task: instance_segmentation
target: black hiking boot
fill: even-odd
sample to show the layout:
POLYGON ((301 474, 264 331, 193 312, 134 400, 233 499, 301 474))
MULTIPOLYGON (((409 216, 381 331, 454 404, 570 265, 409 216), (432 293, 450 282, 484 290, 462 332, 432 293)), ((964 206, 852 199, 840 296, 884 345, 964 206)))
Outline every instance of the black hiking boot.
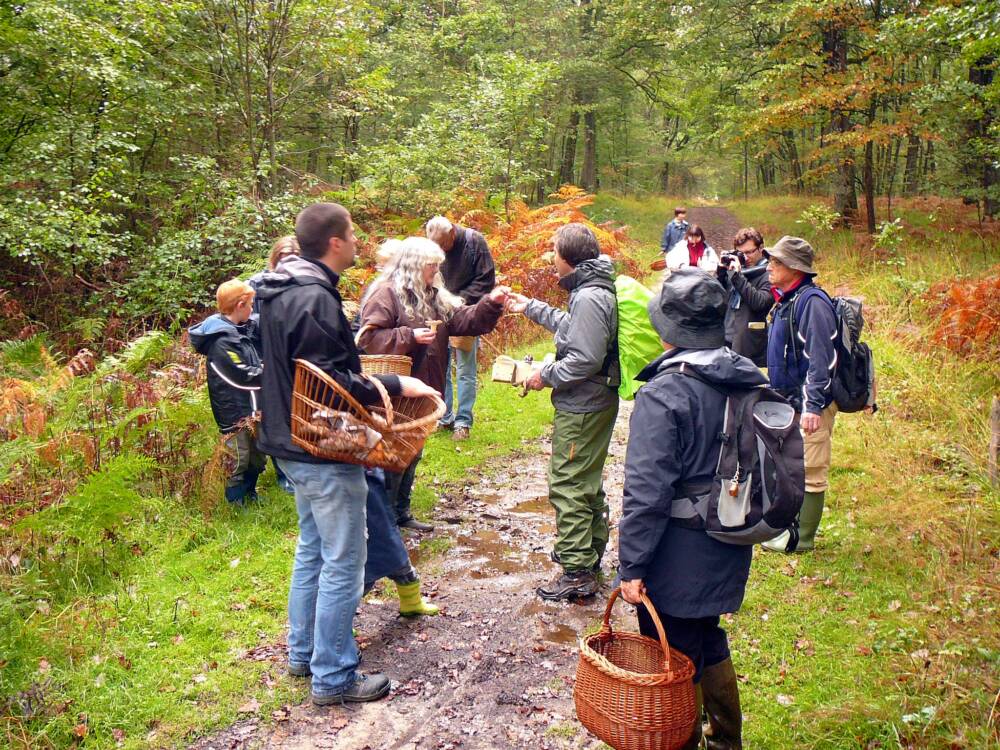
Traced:
POLYGON ((353 683, 343 691, 335 693, 318 695, 313 693, 311 697, 314 705, 323 706, 347 703, 369 702, 383 699, 390 691, 390 681, 385 675, 376 673, 368 675, 357 672, 353 683))
MULTIPOLYGON (((596 576, 601 576, 601 563, 600 558, 590 569, 596 576)), ((561 564, 560 557, 553 547, 550 553, 550 558, 553 562, 557 564, 561 564)))
POLYGON ((598 583, 594 573, 590 570, 563 572, 551 582, 537 588, 536 592, 541 598, 552 601, 567 600, 592 596, 596 594, 598 589, 598 583))

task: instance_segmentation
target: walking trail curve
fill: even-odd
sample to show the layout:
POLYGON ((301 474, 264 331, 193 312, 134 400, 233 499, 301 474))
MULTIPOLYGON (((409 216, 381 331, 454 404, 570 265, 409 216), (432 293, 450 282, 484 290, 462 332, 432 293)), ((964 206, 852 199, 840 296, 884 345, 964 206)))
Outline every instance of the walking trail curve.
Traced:
MULTIPOLYGON (((280 710, 267 722, 256 716, 195 742, 189 750, 308 750, 314 748, 334 750, 427 750, 523 748, 602 748, 576 721, 572 695, 580 634, 597 629, 617 563, 617 524, 621 511, 623 467, 631 403, 622 403, 606 465, 605 486, 611 511, 612 537, 603 565, 606 580, 596 598, 578 603, 549 603, 538 599, 533 590, 559 570, 548 558, 554 539, 554 516, 547 497, 548 448, 532 455, 505 459, 444 496, 435 509, 436 536, 447 536, 452 545, 444 555, 424 561, 412 552, 426 591, 443 612, 436 617, 408 620, 398 617, 398 603, 390 588, 379 589, 363 602, 356 623, 363 649, 363 669, 387 673, 394 683, 388 700, 346 707, 316 708, 309 702, 280 710)), ((708 241, 718 249, 728 248, 739 224, 724 207, 691 208, 691 220, 704 228, 708 241)), ((293 679, 284 675, 285 643, 264 643, 244 657, 272 663, 266 680, 293 679)), ((615 616, 627 630, 636 630, 634 616, 621 604, 615 616)))

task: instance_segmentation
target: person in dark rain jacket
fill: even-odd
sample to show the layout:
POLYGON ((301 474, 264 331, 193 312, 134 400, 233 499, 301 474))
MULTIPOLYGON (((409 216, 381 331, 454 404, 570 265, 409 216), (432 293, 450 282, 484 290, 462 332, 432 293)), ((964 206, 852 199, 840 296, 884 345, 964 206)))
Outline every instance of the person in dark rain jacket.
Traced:
POLYGON ((765 367, 767 359, 767 340, 766 323, 767 315, 774 303, 768 276, 768 262, 764 254, 764 241, 762 235, 752 227, 740 229, 732 241, 736 257, 723 255, 719 273, 720 280, 730 293, 725 324, 727 345, 738 353, 749 358, 758 366, 765 367))
MULTIPOLYGON (((673 504, 689 502, 684 486, 713 481, 719 453, 727 389, 755 388, 767 382, 760 370, 748 359, 725 347, 724 324, 727 295, 720 282, 693 267, 668 272, 660 294, 649 303, 650 320, 664 343, 665 354, 650 364, 637 378, 646 381, 636 396, 626 457, 623 513, 619 528, 619 571, 624 599, 638 605, 641 593, 647 594, 664 625, 670 644, 691 658, 696 668, 695 681, 712 730, 707 746, 719 750, 741 748, 741 717, 738 686, 725 631, 720 627, 720 615, 737 611, 742 605, 753 548, 722 543, 709 537, 696 523, 671 518, 673 504)), ((657 638, 651 618, 641 606, 638 612, 641 633, 657 638)), ((697 748, 703 732, 700 713, 687 748, 697 748)))
POLYGON ((239 504, 257 499, 256 486, 258 478, 266 465, 266 457, 259 449, 248 421, 258 410, 257 393, 260 387, 261 362, 253 342, 257 324, 251 313, 254 296, 254 290, 237 278, 219 285, 216 295, 218 312, 188 330, 191 344, 198 353, 206 357, 207 382, 212 413, 220 430, 226 437, 224 444, 235 463, 226 483, 225 496, 230 503, 239 504))

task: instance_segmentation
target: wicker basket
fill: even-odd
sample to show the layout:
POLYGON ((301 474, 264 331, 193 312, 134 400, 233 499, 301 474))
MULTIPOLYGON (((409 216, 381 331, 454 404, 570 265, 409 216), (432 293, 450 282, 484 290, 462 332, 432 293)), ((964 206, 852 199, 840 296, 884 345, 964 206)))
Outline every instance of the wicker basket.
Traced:
MULTIPOLYGON (((410 376, 412 367, 412 358, 406 355, 376 354, 359 354, 363 374, 372 375, 384 374, 410 376)), ((354 339, 357 346, 363 334, 367 331, 376 328, 370 325, 361 327, 354 339)))
POLYGON ((421 449, 445 410, 444 403, 436 396, 412 398, 398 397, 391 399, 380 382, 374 378, 370 379, 382 396, 382 406, 363 407, 343 388, 319 368, 305 360, 297 359, 291 409, 291 435, 293 443, 315 456, 330 460, 381 468, 396 472, 403 472, 421 449), (310 420, 317 410, 345 412, 382 434, 382 438, 364 457, 350 452, 331 451, 320 447, 310 420))
POLYGON ((579 720, 592 733, 616 750, 674 750, 681 747, 690 737, 696 721, 695 689, 692 680, 696 668, 687 656, 669 647, 665 633, 651 602, 644 595, 642 601, 657 628, 659 642, 637 633, 623 632, 613 633, 610 623, 611 610, 621 590, 617 588, 611 595, 604 614, 603 625, 598 633, 581 639, 579 661, 574 690, 574 701, 579 720), (669 663, 665 663, 664 654, 669 654, 669 663))

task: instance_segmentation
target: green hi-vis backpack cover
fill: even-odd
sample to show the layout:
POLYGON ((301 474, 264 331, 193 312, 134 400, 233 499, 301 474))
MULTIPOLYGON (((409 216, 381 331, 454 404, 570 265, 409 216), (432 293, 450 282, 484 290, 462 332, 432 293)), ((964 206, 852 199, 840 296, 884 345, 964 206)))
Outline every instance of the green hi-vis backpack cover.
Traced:
POLYGON ((661 342, 648 317, 647 306, 654 293, 637 280, 624 275, 618 275, 615 282, 618 318, 618 351, 621 380, 618 389, 620 398, 627 400, 633 399, 636 392, 642 384, 634 379, 645 366, 664 353, 661 342))

